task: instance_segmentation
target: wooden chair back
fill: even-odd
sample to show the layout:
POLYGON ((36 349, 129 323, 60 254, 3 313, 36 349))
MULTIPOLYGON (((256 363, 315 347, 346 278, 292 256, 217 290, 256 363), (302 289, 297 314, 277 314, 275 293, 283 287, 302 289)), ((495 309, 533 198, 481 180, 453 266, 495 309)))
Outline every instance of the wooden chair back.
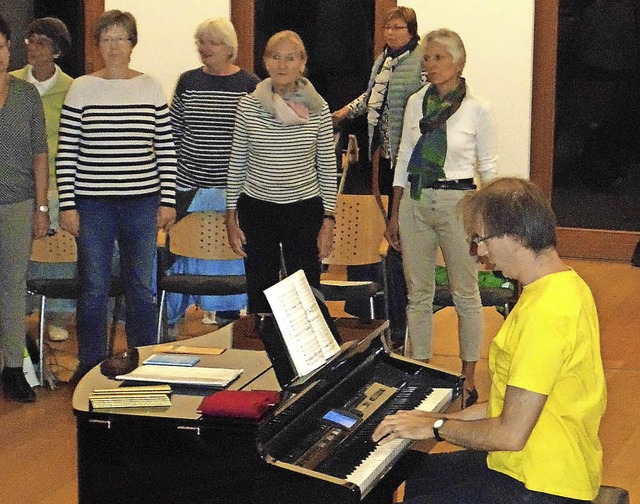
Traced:
POLYGON ((66 231, 58 230, 52 235, 48 235, 43 238, 33 241, 30 259, 35 262, 48 263, 62 263, 75 262, 77 258, 76 238, 66 231))
POLYGON ((169 249, 172 253, 182 256, 201 259, 227 260, 241 258, 231 248, 228 243, 224 214, 213 212, 194 212, 185 216, 173 226, 169 232, 169 249))
MULTIPOLYGON (((374 195, 352 195, 338 194, 336 209, 336 223, 334 231, 333 253, 322 262, 329 265, 359 265, 377 263, 381 261, 388 247, 384 234, 386 227, 386 220, 374 195)), ((385 212, 388 204, 388 196, 381 196, 385 212)))

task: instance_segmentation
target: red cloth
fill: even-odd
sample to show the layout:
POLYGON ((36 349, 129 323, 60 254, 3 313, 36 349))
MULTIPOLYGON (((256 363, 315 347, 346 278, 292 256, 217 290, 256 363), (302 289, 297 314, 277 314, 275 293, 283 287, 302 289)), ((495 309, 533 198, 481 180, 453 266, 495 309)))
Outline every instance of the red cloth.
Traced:
POLYGON ((209 416, 241 418, 259 420, 270 407, 279 403, 280 399, 280 393, 273 391, 264 391, 260 390, 246 391, 223 390, 206 397, 202 401, 198 409, 203 414, 209 416))

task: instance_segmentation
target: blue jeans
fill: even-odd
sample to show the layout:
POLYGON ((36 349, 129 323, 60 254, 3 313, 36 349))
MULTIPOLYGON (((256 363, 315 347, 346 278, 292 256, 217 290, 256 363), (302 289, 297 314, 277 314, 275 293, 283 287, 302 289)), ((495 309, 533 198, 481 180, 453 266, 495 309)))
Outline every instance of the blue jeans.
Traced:
POLYGON ((78 268, 81 284, 77 307, 78 356, 81 367, 87 368, 96 365, 107 356, 107 345, 108 292, 112 274, 112 257, 117 239, 120 253, 120 267, 125 289, 126 307, 125 330, 129 347, 148 345, 155 343, 155 328, 157 320, 157 309, 154 299, 154 262, 157 238, 156 215, 159 203, 158 195, 128 199, 120 198, 77 198, 76 205, 80 220, 80 234, 77 239, 78 253, 78 268))

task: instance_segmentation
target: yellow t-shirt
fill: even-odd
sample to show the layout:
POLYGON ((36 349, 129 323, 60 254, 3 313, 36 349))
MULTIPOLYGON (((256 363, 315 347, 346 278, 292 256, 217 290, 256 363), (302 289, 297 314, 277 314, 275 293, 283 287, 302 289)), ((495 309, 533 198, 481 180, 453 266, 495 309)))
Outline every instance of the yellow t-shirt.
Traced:
POLYGON ((602 450, 598 435, 599 425, 606 406, 606 389, 600 352, 599 329, 596 308, 589 287, 573 270, 547 275, 525 287, 517 304, 492 342, 489 353, 489 365, 492 381, 489 402, 489 417, 499 416, 502 410, 507 384, 548 396, 545 405, 525 447, 519 452, 498 451, 488 455, 488 467, 520 480, 531 490, 583 500, 592 500, 598 492, 602 468, 602 450))

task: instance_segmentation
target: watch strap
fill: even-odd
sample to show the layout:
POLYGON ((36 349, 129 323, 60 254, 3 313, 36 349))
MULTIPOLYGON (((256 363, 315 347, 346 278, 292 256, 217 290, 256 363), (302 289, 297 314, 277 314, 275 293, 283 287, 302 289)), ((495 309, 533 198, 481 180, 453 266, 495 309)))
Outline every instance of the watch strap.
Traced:
POLYGON ((439 430, 444 424, 444 418, 443 420, 437 427, 435 423, 434 424, 433 429, 434 437, 436 441, 441 442, 445 440, 441 436, 439 430))

